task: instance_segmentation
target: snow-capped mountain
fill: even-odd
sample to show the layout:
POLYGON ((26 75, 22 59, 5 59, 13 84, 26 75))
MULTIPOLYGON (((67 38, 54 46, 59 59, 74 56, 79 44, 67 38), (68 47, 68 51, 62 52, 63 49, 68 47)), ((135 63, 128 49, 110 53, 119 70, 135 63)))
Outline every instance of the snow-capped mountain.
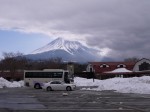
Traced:
POLYGON ((57 38, 57 39, 51 42, 45 46, 36 50, 32 52, 32 54, 43 53, 44 52, 58 50, 63 50, 67 52, 72 55, 74 55, 75 51, 80 50, 78 49, 86 50, 88 49, 79 42, 75 41, 71 41, 65 40, 62 38, 57 38))
POLYGON ((28 58, 35 59, 35 60, 38 59, 44 59, 55 58, 57 57, 62 58, 63 61, 70 61, 81 62, 96 61, 100 61, 102 56, 98 55, 99 51, 95 49, 84 46, 84 45, 77 41, 71 41, 60 38, 57 38, 57 39, 51 42, 45 46, 35 50, 36 51, 34 51, 29 55, 27 55, 28 58))

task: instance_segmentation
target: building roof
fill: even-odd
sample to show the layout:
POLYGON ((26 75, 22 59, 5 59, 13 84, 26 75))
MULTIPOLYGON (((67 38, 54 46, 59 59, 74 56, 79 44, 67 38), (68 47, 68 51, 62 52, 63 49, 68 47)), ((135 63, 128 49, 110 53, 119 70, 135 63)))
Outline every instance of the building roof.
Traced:
POLYGON ((117 65, 121 64, 128 65, 133 65, 134 66, 136 62, 89 62, 89 64, 96 65, 100 65, 104 64, 111 65, 117 65))
POLYGON ((89 62, 89 65, 90 63, 93 67, 95 73, 100 73, 109 72, 114 70, 121 67, 117 66, 119 65, 124 65, 124 69, 125 68, 128 70, 132 71, 134 66, 136 62, 89 62), (107 67, 102 67, 103 65, 107 65, 107 67))

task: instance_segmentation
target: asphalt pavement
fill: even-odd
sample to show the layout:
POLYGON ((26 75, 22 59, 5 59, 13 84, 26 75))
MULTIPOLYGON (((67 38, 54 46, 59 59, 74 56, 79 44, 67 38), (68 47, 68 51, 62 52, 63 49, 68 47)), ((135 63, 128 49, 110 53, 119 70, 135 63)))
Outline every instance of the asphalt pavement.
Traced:
POLYGON ((150 112, 150 95, 138 94, 127 94, 119 93, 112 91, 99 91, 101 92, 95 91, 79 90, 72 91, 66 92, 68 91, 52 91, 48 92, 44 90, 40 89, 38 90, 31 88, 23 87, 25 88, 8 88, 0 89, 0 112, 150 112))

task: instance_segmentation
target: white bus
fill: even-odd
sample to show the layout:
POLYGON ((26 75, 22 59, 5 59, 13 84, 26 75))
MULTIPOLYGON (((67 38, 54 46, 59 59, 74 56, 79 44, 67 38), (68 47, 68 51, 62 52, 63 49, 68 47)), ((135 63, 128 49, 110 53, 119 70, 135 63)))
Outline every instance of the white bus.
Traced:
POLYGON ((58 81, 62 81, 66 83, 70 83, 70 80, 68 76, 68 71, 60 69, 46 69, 42 70, 25 70, 24 73, 24 81, 26 86, 28 86, 33 87, 37 89, 41 88, 41 87, 43 83, 47 83, 47 82, 56 80, 58 81))

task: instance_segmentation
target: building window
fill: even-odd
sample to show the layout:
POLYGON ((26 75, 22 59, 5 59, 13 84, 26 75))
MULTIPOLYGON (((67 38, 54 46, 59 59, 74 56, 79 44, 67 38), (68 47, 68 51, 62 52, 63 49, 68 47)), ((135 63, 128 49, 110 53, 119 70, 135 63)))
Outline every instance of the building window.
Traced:
POLYGON ((116 66, 119 68, 125 68, 127 66, 123 64, 120 64, 116 66))
POLYGON ((101 66, 100 64, 100 68, 108 68, 110 66, 106 64, 102 64, 101 66))
POLYGON ((144 62, 140 65, 139 66, 139 71, 148 70, 150 70, 150 64, 145 62, 144 62))
POLYGON ((90 72, 92 72, 93 71, 91 66, 90 68, 90 72))

